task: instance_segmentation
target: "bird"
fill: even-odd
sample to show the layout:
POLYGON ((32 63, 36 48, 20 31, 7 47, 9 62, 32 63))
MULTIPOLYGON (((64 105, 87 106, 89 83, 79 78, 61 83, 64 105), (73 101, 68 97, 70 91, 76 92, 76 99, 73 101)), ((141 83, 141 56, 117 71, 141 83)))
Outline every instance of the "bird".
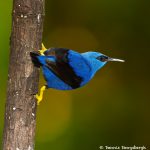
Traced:
POLYGON ((88 83, 94 76, 98 70, 100 70, 103 66, 107 64, 107 62, 114 61, 119 62, 123 62, 125 61, 121 59, 113 58, 109 57, 99 52, 90 51, 82 53, 80 53, 71 49, 65 48, 48 48, 50 49, 45 48, 44 44, 42 42, 42 49, 37 51, 34 51, 30 52, 31 59, 33 63, 36 67, 40 67, 42 68, 42 72, 45 79, 46 83, 45 85, 41 87, 39 96, 37 93, 35 96, 37 100, 37 105, 41 102, 43 98, 43 94, 46 89, 51 88, 59 90, 71 90, 76 89, 82 87, 88 83))

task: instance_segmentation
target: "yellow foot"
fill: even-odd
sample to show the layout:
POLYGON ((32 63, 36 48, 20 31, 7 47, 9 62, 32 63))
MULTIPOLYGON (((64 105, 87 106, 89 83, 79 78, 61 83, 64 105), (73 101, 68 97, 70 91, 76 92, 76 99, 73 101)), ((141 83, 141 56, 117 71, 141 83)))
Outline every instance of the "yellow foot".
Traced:
POLYGON ((38 106, 41 101, 42 101, 43 97, 43 94, 46 88, 46 86, 42 86, 44 87, 41 87, 40 91, 40 95, 36 94, 35 96, 37 100, 37 104, 38 106))
POLYGON ((42 50, 39 50, 40 54, 43 55, 44 55, 44 53, 47 49, 45 47, 43 43, 42 44, 42 50))

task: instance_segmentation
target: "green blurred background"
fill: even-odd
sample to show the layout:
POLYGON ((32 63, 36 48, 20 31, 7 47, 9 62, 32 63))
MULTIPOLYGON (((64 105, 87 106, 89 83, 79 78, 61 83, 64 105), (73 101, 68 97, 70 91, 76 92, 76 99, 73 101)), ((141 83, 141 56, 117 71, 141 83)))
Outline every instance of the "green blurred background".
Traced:
MULTIPOLYGON (((43 41, 46 47, 64 47, 74 49, 79 52, 83 52, 91 50, 99 51, 110 56, 126 59, 126 63, 110 63, 98 72, 93 80, 86 87, 72 91, 59 91, 51 89, 45 91, 44 100, 38 108, 36 138, 36 150, 78 150, 98 150, 100 145, 122 145, 129 146, 133 145, 146 146, 150 146, 150 108, 149 110, 150 102, 149 94, 150 92, 150 13, 150 1, 146 0, 78 0, 74 1, 66 0, 46 0, 46 12, 43 37, 43 41)), ((1 1, 0 2, 0 96, 0 135, 2 134, 4 107, 6 96, 6 88, 8 67, 9 45, 9 41, 11 26, 11 14, 12 0, 1 1)), ((40 86, 45 82, 41 75, 40 86)))

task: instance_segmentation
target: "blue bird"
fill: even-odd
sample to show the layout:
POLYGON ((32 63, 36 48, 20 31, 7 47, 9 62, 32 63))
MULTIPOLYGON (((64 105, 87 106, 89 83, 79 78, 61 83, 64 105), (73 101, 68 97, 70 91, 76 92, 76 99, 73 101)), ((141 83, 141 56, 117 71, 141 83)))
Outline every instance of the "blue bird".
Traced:
POLYGON ((42 71, 47 84, 41 88, 40 93, 40 95, 36 95, 38 102, 42 101, 43 95, 44 90, 48 88, 52 88, 60 90, 70 90, 82 87, 83 86, 89 82, 94 76, 96 72, 100 69, 109 61, 113 61, 124 62, 124 60, 113 58, 111 58, 98 52, 91 52, 93 51, 83 53, 79 53, 73 50, 65 48, 54 48, 46 49, 42 43, 42 50, 30 52, 33 64, 38 67, 42 66, 42 71))

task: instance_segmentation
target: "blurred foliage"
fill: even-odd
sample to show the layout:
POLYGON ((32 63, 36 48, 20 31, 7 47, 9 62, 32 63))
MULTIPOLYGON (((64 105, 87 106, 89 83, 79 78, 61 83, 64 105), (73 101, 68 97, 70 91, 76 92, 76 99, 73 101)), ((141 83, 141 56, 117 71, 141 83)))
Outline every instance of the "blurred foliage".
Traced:
MULTIPOLYGON (((146 0, 128 0, 124 1, 114 0, 78 0, 74 1, 64 0, 46 0, 46 12, 43 37, 43 41, 47 47, 65 47, 82 52, 93 50, 98 51, 113 57, 123 58, 127 61, 124 63, 110 63, 97 73, 95 77, 89 84, 82 88, 72 91, 59 91, 51 89, 47 90, 44 96, 44 100, 38 108, 36 138, 36 150, 47 150, 51 149, 56 150, 84 150, 98 150, 99 145, 143 145, 150 145, 149 138, 150 140, 150 122, 149 115, 150 111, 149 106, 150 72, 149 68, 150 62, 149 54, 150 55, 149 45, 150 37, 150 12, 149 8, 150 2, 146 0)), ((0 17, 1 21, 0 26, 0 89, 1 96, 0 115, 0 132, 2 133, 3 122, 4 104, 6 97, 6 89, 9 54, 9 39, 11 27, 11 14, 12 0, 0 1, 0 17)), ((45 84, 41 74, 40 86, 45 84)))

